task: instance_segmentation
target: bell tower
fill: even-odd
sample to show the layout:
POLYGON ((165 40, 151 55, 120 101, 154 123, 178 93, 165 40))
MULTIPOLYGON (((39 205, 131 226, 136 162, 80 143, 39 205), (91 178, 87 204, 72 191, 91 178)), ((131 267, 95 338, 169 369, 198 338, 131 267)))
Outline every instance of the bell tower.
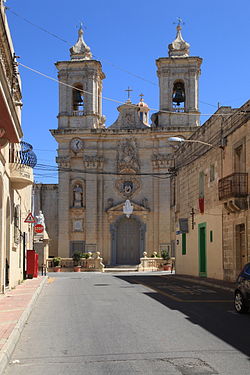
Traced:
POLYGON ((83 30, 81 26, 78 32, 78 39, 76 43, 70 50, 71 61, 60 61, 55 64, 58 70, 58 78, 61 84, 59 86, 59 102, 58 129, 67 128, 76 128, 87 129, 103 127, 104 119, 102 115, 102 80, 106 77, 102 71, 102 67, 100 62, 92 59, 92 54, 89 48, 83 39, 83 30))
POLYGON ((200 125, 200 115, 198 101, 200 67, 203 60, 199 57, 195 57, 189 56, 189 49, 190 45, 186 42, 184 40, 181 33, 181 20, 178 21, 176 38, 168 47, 169 51, 168 53, 169 57, 160 58, 156 60, 158 79, 159 77, 160 99, 160 109, 158 113, 153 115, 152 119, 155 125, 156 126, 167 127, 196 126, 200 125))

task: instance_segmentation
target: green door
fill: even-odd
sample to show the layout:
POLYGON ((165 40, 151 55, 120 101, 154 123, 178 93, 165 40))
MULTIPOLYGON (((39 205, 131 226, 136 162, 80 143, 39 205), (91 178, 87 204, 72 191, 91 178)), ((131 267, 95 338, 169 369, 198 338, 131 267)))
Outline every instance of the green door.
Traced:
POLYGON ((199 240, 198 238, 199 244, 199 275, 202 276, 207 276, 206 261, 206 223, 202 223, 198 225, 198 230, 199 240))

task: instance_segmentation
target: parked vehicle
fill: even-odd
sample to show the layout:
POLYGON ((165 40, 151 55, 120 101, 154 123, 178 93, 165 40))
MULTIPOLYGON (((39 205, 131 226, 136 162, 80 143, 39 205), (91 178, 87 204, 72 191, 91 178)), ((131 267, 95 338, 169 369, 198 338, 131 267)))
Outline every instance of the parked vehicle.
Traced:
POLYGON ((247 263, 239 275, 237 279, 237 286, 235 291, 234 302, 235 310, 239 313, 245 313, 249 310, 250 306, 250 263, 247 263))

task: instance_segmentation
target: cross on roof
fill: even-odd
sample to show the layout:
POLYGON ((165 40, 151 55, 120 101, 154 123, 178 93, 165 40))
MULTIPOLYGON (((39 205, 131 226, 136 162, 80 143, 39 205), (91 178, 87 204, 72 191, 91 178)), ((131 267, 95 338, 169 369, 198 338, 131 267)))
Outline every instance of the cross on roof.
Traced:
POLYGON ((142 102, 144 94, 140 93, 142 94, 139 95, 141 99, 140 99, 142 102))
POLYGON ((125 91, 129 92, 128 93, 128 100, 130 100, 130 92, 133 91, 128 85, 128 89, 124 90, 125 91))
MULTIPOLYGON (((181 19, 183 18, 177 17, 178 24, 177 22, 177 24, 178 26, 183 25, 185 24, 183 20, 181 19)), ((173 23, 176 24, 176 22, 173 23)))

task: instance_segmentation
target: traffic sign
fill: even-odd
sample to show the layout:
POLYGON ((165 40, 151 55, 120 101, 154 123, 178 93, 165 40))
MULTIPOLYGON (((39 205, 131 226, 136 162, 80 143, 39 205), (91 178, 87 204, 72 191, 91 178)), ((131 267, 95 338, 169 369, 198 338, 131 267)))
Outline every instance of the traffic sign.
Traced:
POLYGON ((24 221, 26 223, 35 223, 36 221, 34 217, 31 212, 30 212, 24 221))
POLYGON ((34 231, 37 233, 43 233, 44 229, 44 226, 41 224, 36 224, 34 227, 34 231))

